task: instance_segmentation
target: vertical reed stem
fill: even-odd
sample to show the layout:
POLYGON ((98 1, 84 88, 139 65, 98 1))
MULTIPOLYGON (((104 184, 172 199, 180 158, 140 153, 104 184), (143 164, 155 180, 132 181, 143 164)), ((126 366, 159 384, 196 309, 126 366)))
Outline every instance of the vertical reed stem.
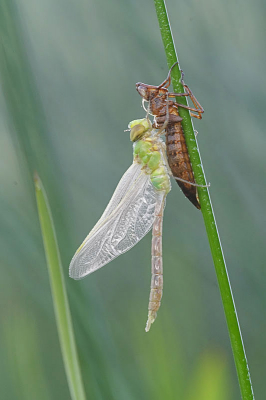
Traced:
MULTIPOLYGON (((199 186, 198 190, 202 213, 210 246, 222 300, 228 328, 235 363, 241 392, 242 400, 250 400, 254 399, 253 389, 243 342, 232 291, 227 270, 217 227, 208 188, 200 188, 199 186)), ((205 176, 197 143, 195 138, 194 131, 189 111, 183 108, 179 108, 180 115, 183 119, 182 124, 196 182, 201 185, 206 185, 205 176)), ((168 65, 169 69, 177 60, 177 57, 169 20, 164 0, 154 0, 155 7, 166 55, 168 65)), ((184 92, 183 86, 180 82, 181 73, 178 65, 173 68, 172 75, 172 81, 174 92, 184 92)), ((178 102, 187 105, 187 99, 178 97, 178 102)))

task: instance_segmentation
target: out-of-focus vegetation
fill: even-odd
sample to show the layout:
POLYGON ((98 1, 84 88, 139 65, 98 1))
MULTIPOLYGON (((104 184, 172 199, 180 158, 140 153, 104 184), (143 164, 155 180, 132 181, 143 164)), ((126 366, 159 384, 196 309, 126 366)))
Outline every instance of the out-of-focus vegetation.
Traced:
MULTIPOLYGON (((1 397, 6 400, 22 399, 70 399, 58 339, 46 264, 35 202, 32 175, 36 168, 47 190, 55 223, 70 302, 82 371, 88 398, 124 400, 138 399, 235 400, 240 397, 228 336, 214 271, 201 215, 184 197, 175 182, 167 200, 164 223, 164 299, 157 319, 149 334, 144 332, 150 281, 150 235, 129 252, 79 283, 68 279, 68 265, 74 252, 101 214, 122 174, 132 161, 132 149, 126 129, 128 121, 144 116, 139 95, 135 92, 135 81, 160 84, 167 74, 166 62, 152 2, 63 0, 19 1, 2 0, 0 7, 0 68, 1 90, 0 101, 1 197, 0 249, 2 272, 0 287, 1 324, 0 329, 1 361, 0 365, 1 397)), ((266 4, 258 0, 232 3, 227 0, 214 3, 209 0, 178 3, 168 0, 168 8, 179 57, 186 81, 205 108, 204 120, 195 124, 207 178, 211 183, 211 193, 232 283, 256 395, 258 399, 265 396, 265 278, 264 273, 266 221, 265 207, 266 183, 264 100, 266 91, 264 37, 266 4)))
POLYGON ((37 173, 35 173, 34 178, 37 206, 45 252, 50 281, 58 334, 69 388, 72 400, 86 400, 86 399, 78 356, 70 309, 68 299, 65 282, 64 273, 62 266, 53 220, 47 196, 41 181, 37 173))

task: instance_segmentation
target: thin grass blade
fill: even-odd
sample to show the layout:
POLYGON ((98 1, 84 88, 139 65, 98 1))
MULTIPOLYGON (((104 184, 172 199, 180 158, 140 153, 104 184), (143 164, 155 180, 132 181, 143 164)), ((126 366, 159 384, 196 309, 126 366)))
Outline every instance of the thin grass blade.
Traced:
POLYGON ((61 262, 53 221, 47 197, 44 188, 36 172, 34 178, 37 204, 43 240, 49 275, 55 313, 57 326, 63 359, 69 387, 72 400, 86 400, 82 379, 75 341, 71 317, 61 262))

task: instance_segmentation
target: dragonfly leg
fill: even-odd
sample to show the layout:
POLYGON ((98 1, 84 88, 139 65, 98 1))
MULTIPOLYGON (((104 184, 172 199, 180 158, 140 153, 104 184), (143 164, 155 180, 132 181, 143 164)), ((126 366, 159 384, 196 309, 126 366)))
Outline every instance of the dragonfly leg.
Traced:
POLYGON ((202 114, 204 113, 204 109, 203 108, 199 102, 193 94, 190 88, 185 84, 184 79, 184 74, 182 70, 181 71, 181 82, 184 88, 185 92, 186 93, 170 93, 167 95, 171 98, 172 97, 189 96, 194 106, 194 108, 192 107, 177 103, 175 104, 178 106, 189 110, 192 111, 191 116, 199 119, 202 119, 202 114))
POLYGON ((182 182, 187 183, 193 186, 198 187, 207 188, 211 186, 210 183, 206 185, 202 185, 188 181, 184 179, 178 177, 174 177, 173 174, 172 175, 174 179, 182 182))
POLYGON ((172 70, 175 66, 176 65, 178 64, 178 61, 174 63, 171 67, 168 73, 167 78, 156 88, 160 89, 162 87, 168 88, 170 86, 171 82, 171 74, 172 70))

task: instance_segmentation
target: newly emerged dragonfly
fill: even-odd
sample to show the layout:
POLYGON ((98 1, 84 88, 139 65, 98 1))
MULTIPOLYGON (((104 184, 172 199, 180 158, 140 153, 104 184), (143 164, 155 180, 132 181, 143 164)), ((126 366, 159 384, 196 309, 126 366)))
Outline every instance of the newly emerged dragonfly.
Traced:
POLYGON ((196 186, 193 173, 183 130, 181 123, 182 119, 179 114, 178 107, 182 107, 192 111, 191 116, 201 119, 204 110, 189 88, 184 82, 182 71, 181 82, 185 91, 184 93, 172 93, 168 91, 171 81, 171 71, 177 63, 174 63, 170 69, 167 78, 158 86, 148 85, 140 82, 136 84, 136 88, 142 99, 148 101, 148 111, 155 117, 153 127, 156 128, 165 129, 166 147, 168 162, 170 168, 173 176, 187 198, 194 204, 196 208, 200 209, 200 204, 198 199, 196 186), (188 96, 192 101, 194 107, 189 107, 170 99, 181 96, 188 96))
POLYGON ((146 118, 129 122, 130 138, 133 143, 133 162, 121 179, 107 207, 99 220, 76 252, 70 264, 70 278, 81 279, 105 265, 134 246, 152 229, 152 275, 148 311, 148 318, 145 330, 149 331, 151 325, 154 321, 161 302, 163 286, 162 241, 162 232, 163 214, 166 197, 171 189, 167 160, 165 154, 165 145, 160 136, 162 132, 152 128, 151 122, 146 118))

